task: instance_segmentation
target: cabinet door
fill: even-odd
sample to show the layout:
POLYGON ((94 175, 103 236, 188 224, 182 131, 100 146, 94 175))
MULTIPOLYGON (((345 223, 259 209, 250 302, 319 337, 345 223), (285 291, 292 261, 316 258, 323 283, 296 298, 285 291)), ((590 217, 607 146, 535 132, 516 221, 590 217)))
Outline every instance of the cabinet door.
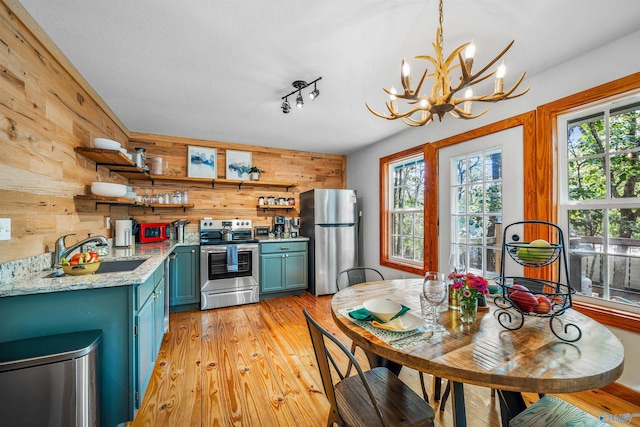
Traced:
POLYGON ((285 265, 285 287, 287 290, 292 289, 307 289, 307 252, 294 252, 286 254, 284 259, 285 265))
POLYGON ((136 335, 135 339, 137 356, 136 359, 136 390, 138 394, 135 404, 137 409, 140 407, 149 379, 153 369, 156 352, 154 350, 153 339, 154 341, 154 298, 152 294, 138 311, 135 317, 136 327, 136 335))
POLYGON ((199 261, 197 247, 193 246, 179 247, 174 249, 175 258, 170 262, 171 292, 170 299, 172 307, 187 304, 199 303, 200 299, 199 268, 199 261))
POLYGON ((261 292, 271 292, 284 290, 284 273, 283 269, 284 259, 284 254, 264 254, 260 256, 260 262, 261 292))
POLYGON ((154 313, 153 320, 154 326, 153 331, 154 341, 153 345, 154 355, 153 359, 155 362, 164 334, 164 297, 165 299, 164 290, 165 282, 164 277, 157 284, 153 295, 154 313))

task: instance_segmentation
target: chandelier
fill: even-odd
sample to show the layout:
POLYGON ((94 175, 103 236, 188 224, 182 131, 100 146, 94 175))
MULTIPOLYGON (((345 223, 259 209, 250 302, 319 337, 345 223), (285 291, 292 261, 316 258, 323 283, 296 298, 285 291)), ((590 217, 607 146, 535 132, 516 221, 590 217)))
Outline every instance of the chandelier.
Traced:
POLYGON ((375 111, 366 103, 368 110, 378 117, 390 120, 400 119, 409 126, 422 126, 430 123, 437 115, 440 122, 447 112, 456 118, 471 119, 481 116, 487 112, 489 108, 475 115, 471 111, 473 102, 495 102, 518 97, 528 92, 529 88, 517 94, 513 94, 524 78, 526 72, 523 72, 517 82, 508 91, 503 90, 506 68, 503 61, 495 70, 483 76, 510 48, 515 41, 510 42, 505 49, 484 67, 476 73, 472 73, 473 58, 476 49, 473 41, 462 45, 456 49, 444 60, 443 53, 443 0, 439 1, 439 27, 436 33, 436 41, 433 45, 435 53, 435 58, 430 56, 417 56, 416 59, 423 59, 429 61, 434 67, 434 72, 428 75, 428 67, 424 72, 416 89, 412 89, 412 83, 409 64, 403 59, 401 66, 401 82, 404 89, 403 93, 397 93, 393 85, 390 90, 383 88, 390 98, 386 105, 390 115, 381 114, 375 111), (481 95, 474 95, 472 86, 485 80, 495 75, 495 80, 493 93, 481 95), (420 91, 424 82, 427 77, 433 78, 433 84, 430 95, 420 95, 420 91), (452 72, 460 68, 459 81, 455 87, 451 87, 452 79, 452 72), (402 112, 398 111, 397 98, 406 100, 408 110, 402 112), (464 96, 456 97, 457 94, 465 88, 464 96), (457 58, 458 63, 454 64, 457 58), (464 50, 464 59, 462 55, 464 50))

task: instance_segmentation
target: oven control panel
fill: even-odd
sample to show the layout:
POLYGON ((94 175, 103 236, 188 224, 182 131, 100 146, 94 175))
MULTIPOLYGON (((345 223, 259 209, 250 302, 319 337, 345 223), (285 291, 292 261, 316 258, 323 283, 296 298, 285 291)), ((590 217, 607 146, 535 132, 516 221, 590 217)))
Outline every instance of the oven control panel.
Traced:
POLYGON ((231 230, 237 230, 252 229, 252 224, 251 220, 247 219, 218 220, 215 220, 210 218, 206 218, 200 221, 200 231, 215 230, 219 230, 231 228, 231 230))

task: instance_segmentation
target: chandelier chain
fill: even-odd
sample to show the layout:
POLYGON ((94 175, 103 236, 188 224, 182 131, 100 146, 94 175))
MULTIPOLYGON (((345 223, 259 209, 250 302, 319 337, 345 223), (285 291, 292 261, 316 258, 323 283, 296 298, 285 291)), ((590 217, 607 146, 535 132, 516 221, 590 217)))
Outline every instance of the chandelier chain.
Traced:
POLYGON ((440 46, 443 46, 443 0, 439 0, 439 27, 440 31, 439 36, 439 42, 440 46))

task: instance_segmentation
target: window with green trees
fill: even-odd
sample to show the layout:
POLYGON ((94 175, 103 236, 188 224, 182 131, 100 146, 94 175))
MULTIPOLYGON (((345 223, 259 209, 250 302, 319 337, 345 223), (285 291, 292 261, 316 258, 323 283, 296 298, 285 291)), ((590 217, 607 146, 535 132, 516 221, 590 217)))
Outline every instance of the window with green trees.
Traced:
POLYGON ((417 156, 389 164, 389 198, 390 203, 389 210, 389 252, 390 258, 421 266, 424 258, 424 190, 425 168, 422 156, 417 156))
POLYGON ((569 265, 571 284, 577 291, 588 295, 640 306, 640 95, 600 105, 560 117, 558 121, 560 141, 559 150, 561 165, 560 207, 559 218, 564 227, 569 248, 569 265))

